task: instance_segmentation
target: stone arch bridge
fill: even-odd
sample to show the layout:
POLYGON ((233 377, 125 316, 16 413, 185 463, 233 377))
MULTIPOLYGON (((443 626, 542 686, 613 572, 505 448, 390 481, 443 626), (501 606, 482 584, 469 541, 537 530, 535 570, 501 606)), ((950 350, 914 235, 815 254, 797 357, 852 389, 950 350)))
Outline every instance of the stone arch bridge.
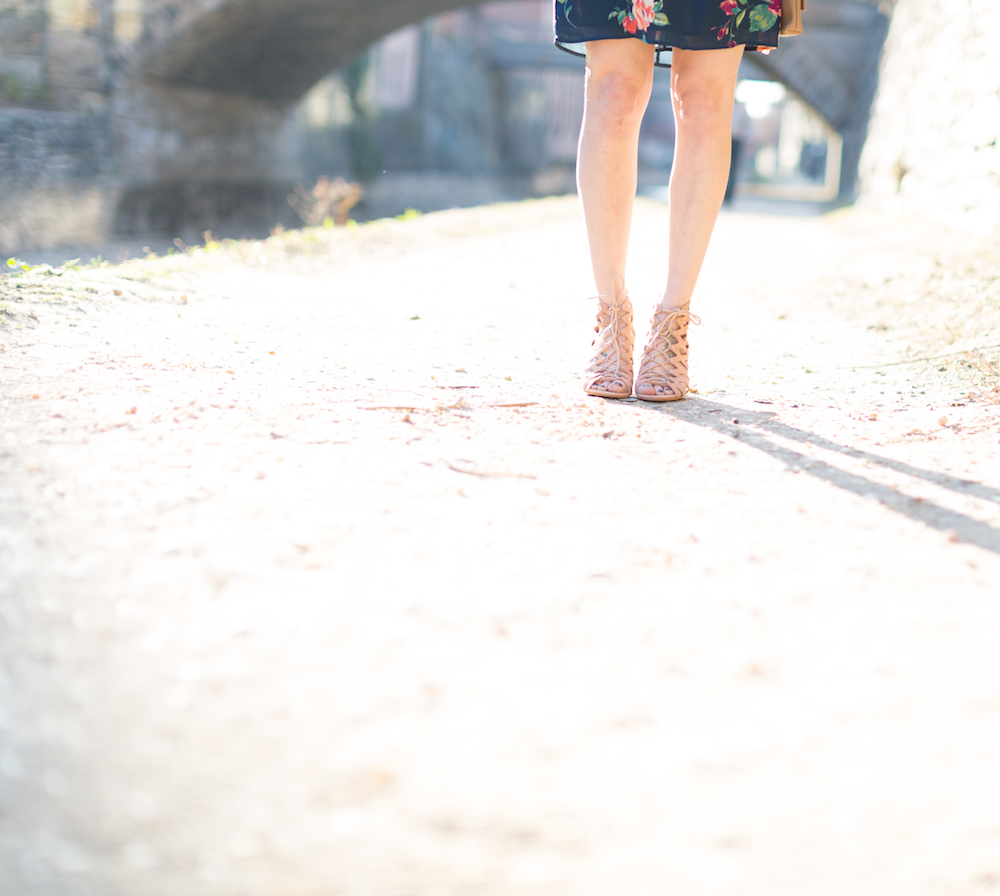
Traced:
MULTIPOLYGON (((297 174, 290 140, 290 109, 315 82, 394 29, 462 5, 454 0, 398 0, 375 8, 355 0, 59 0, 0 0, 0 250, 11 252, 23 246, 98 240, 112 228, 148 229, 164 222, 163 205, 185 203, 189 220, 226 214, 226 205, 267 204, 284 195, 297 174)), ((886 30, 886 18, 867 0, 810 0, 808 32, 754 63, 808 101, 843 135, 845 144, 843 196, 851 195, 877 77, 878 58, 886 30)), ((570 57, 552 52, 535 64, 580 65, 570 57)))

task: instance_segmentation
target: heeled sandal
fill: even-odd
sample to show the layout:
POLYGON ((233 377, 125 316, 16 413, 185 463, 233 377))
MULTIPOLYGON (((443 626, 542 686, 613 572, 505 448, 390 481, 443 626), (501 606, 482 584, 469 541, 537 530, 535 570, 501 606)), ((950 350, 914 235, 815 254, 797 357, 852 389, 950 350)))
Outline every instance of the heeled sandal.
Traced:
POLYGON ((634 332, 632 307, 625 286, 623 277, 615 277, 615 293, 613 297, 597 296, 600 304, 597 317, 596 336, 593 345, 596 349, 596 354, 584 373, 583 385, 585 394, 608 398, 630 398, 632 393, 634 332))
POLYGON ((688 359, 688 323, 701 324, 700 318, 690 312, 689 308, 664 308, 659 306, 654 310, 649 339, 644 349, 635 386, 635 395, 639 400, 660 402, 682 400, 689 390, 688 359), (641 392, 645 388, 652 391, 641 392))

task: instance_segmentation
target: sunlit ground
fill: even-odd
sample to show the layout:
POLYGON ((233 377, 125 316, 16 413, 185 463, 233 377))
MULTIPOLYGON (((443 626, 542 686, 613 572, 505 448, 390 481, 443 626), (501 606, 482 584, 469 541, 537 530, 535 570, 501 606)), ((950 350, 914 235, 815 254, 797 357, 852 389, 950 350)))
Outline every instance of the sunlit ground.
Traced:
MULTIPOLYGON (((705 323, 692 334, 693 396, 671 406, 584 398, 579 385, 594 310, 577 205, 569 199, 472 210, 280 238, 2 282, 0 472, 0 706, 0 892, 13 894, 349 896, 767 894, 774 896, 980 892, 998 881, 1000 498, 998 412, 975 358, 989 365, 995 282, 982 247, 856 212, 807 219, 728 211, 721 220, 695 306, 705 323)), ((642 201, 636 215, 630 284, 641 332, 665 271, 665 206, 642 201)))

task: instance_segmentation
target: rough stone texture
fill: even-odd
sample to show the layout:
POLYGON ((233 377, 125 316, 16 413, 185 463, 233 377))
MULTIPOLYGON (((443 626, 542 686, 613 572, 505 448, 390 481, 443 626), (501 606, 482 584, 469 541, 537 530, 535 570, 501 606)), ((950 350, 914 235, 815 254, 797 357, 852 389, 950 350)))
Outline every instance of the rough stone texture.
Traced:
POLYGON ((68 181, 54 186, 41 186, 27 190, 10 190, 4 194, 0 219, 0 255, 5 260, 25 248, 67 246, 98 246, 111 230, 111 214, 118 196, 118 187, 91 182, 68 181))
POLYGON ((116 193, 109 175, 111 161, 109 128, 106 116, 18 109, 0 111, 0 246, 0 255, 43 243, 51 246, 76 242, 97 243, 108 230, 110 212, 116 193))
POLYGON ((142 85, 115 94, 112 114, 43 111, 22 109, 0 110, 0 255, 69 243, 100 244, 114 223, 128 231, 174 230, 206 220, 234 222, 252 218, 274 222, 290 219, 285 197, 297 176, 295 132, 290 111, 248 96, 173 87, 142 85))
POLYGON ((355 0, 303 0, 262 2, 258 0, 187 0, 153 5, 148 15, 152 21, 133 65, 166 81, 206 88, 245 93, 284 102, 294 101, 328 71, 348 63, 377 39, 405 25, 462 5, 454 0, 394 0, 392 6, 374 15, 355 0))
POLYGON ((0 91, 0 106, 7 105, 56 108, 62 111, 93 112, 104 110, 112 84, 110 79, 113 49, 113 26, 110 0, 67 0, 47 4, 33 0, 0 0, 0 77, 3 81, 0 91))
POLYGON ((112 127, 108 112, 109 81, 108 54, 110 42, 107 0, 71 0, 47 5, 36 0, 0 0, 0 254, 16 253, 24 248, 74 243, 98 243, 107 233, 117 192, 113 180, 114 165, 112 127))
POLYGON ((29 0, 0 0, 0 255, 69 243, 100 244, 114 222, 140 232, 161 227, 175 230, 198 221, 241 221, 258 214, 275 223, 290 214, 284 198, 297 175, 295 134, 290 110, 269 99, 240 93, 148 82, 143 67, 145 52, 168 21, 178 22, 161 6, 146 10, 127 0, 112 5, 106 0, 63 0, 45 7, 29 0))
POLYGON ((1000 232, 1000 19, 988 0, 901 0, 895 10, 883 58, 880 84, 862 167, 865 197, 892 204, 907 211, 936 217, 952 226, 988 233, 1000 232))
POLYGON ((46 22, 44 4, 41 0, 0 0, 0 106, 24 102, 45 83, 44 39, 46 22))
POLYGON ((264 213, 272 224, 290 213, 285 198, 298 175, 296 134, 291 110, 250 96, 172 86, 139 84, 116 93, 114 122, 117 173, 124 185, 123 203, 115 210, 116 222, 128 232, 147 230, 172 230, 204 220, 233 221, 264 213), (237 201, 241 193, 248 198, 247 204, 237 201))
POLYGON ((94 178, 110 172, 110 143, 107 120, 102 116, 18 109, 0 111, 0 182, 17 182, 20 186, 50 185, 68 180, 94 178))

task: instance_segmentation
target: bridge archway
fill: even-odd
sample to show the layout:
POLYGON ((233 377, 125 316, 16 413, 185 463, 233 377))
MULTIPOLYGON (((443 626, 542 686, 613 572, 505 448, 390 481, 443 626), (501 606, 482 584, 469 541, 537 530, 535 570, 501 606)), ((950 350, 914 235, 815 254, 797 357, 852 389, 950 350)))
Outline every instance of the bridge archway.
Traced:
MULTIPOLYGON (((293 103, 324 75, 347 63, 380 38, 403 26, 464 5, 453 0, 396 0, 373 14, 371 5, 350 0, 190 0, 165 4, 149 11, 145 32, 147 39, 132 68, 135 75, 164 84, 248 96, 280 105, 293 103)), ((868 0, 810 0, 805 35, 784 41, 778 51, 768 56, 753 54, 752 62, 763 74, 781 82, 815 108, 844 139, 844 178, 841 195, 851 195, 877 79, 878 60, 887 27, 887 18, 868 0)))
MULTIPOLYGON (((146 7, 141 39, 122 63, 123 82, 118 145, 123 148, 119 170, 126 185, 116 212, 117 228, 176 228, 185 209, 212 205, 227 206, 256 190, 256 208, 282 208, 288 184, 296 178, 296 164, 287 150, 289 110, 322 77, 356 57, 377 40, 403 26, 466 5, 452 0, 395 0, 372 11, 372 5, 354 0, 172 0, 146 7)), ((752 65, 767 77, 779 80, 816 109, 844 139, 841 197, 852 198, 887 20, 867 0, 810 0, 806 35, 785 41, 772 55, 752 54, 752 65)), ((542 65, 580 65, 580 61, 554 51, 542 65)))
POLYGON ((780 49, 770 55, 750 54, 747 61, 765 76, 782 83, 816 110, 843 139, 843 152, 840 196, 844 199, 854 198, 859 161, 867 133, 870 113, 877 86, 880 57, 888 29, 888 18, 874 5, 863 0, 809 0, 807 25, 804 35, 782 41, 780 49))
MULTIPOLYGON (((456 0, 399 0, 379 5, 350 0, 89 0, 55 4, 46 16, 42 0, 31 0, 1 12, 0 54, 21 61, 45 107, 0 113, 37 133, 38 139, 13 141, 0 132, 0 147, 16 156, 14 167, 0 173, 0 217, 16 223, 0 230, 6 249, 51 244, 54 232, 37 208, 73 208, 63 231, 81 241, 115 229, 176 228, 177 214, 188 208, 206 224, 214 210, 234 210, 255 196, 247 215, 268 215, 284 207, 288 188, 301 171, 291 113, 297 101, 312 85, 397 28, 464 5, 456 0)), ((858 157, 864 140, 886 22, 872 0, 810 0, 806 35, 787 41, 771 57, 754 56, 757 72, 780 81, 813 105, 844 139, 843 197, 852 196, 858 157)), ((547 48, 531 47, 523 66, 579 66, 581 62, 547 48)))
MULTIPOLYGON (((469 5, 455 0, 394 0, 390 15, 371 15, 369 4, 350 0, 195 0, 184 5, 167 3, 150 11, 145 28, 146 40, 134 66, 137 74, 168 83, 253 96, 283 103, 295 101, 327 73, 347 63, 380 38, 401 27, 440 13, 469 5)), ((846 126, 851 119, 854 101, 871 88, 872 75, 883 41, 887 20, 870 0, 810 0, 806 35, 783 41, 780 50, 769 56, 754 55, 754 62, 814 106, 835 128, 846 126)))
POLYGON ((136 61, 135 74, 169 84, 247 95, 281 104, 294 102, 330 71, 346 64, 382 37, 406 25, 467 5, 453 0, 399 0, 379 6, 380 14, 373 14, 371 5, 357 0, 228 0, 218 3, 190 4, 183 15, 166 15, 162 9, 158 18, 170 20, 150 29, 151 41, 136 61))

